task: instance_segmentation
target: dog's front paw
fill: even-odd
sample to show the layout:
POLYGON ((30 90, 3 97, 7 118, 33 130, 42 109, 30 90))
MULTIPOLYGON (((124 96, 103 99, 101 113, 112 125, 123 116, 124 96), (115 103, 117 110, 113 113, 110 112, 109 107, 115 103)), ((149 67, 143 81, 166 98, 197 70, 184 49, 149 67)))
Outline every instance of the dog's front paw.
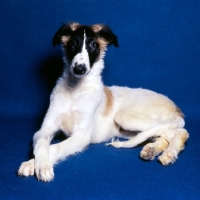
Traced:
POLYGON ((52 180, 53 180, 54 176, 53 167, 50 161, 48 160, 42 159, 40 159, 36 161, 35 166, 35 172, 38 179, 39 180, 46 182, 48 182, 52 180))
POLYGON ((34 159, 32 159, 28 161, 22 163, 19 168, 18 173, 19 176, 27 176, 25 177, 29 176, 33 176, 34 174, 34 159))

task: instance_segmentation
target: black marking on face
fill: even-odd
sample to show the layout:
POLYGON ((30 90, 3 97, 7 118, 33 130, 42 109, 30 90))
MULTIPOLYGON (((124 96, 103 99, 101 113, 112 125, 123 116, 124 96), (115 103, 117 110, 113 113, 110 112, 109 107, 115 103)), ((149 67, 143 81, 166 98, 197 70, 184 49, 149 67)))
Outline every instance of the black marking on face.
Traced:
POLYGON ((75 56, 83 51, 84 41, 85 43, 85 48, 87 51, 89 57, 90 67, 92 67, 95 61, 97 61, 99 57, 100 53, 99 43, 97 41, 97 37, 95 33, 92 30, 85 26, 82 26, 75 31, 71 33, 70 38, 66 45, 63 46, 67 57, 69 62, 71 63, 75 56))
POLYGON ((101 51, 103 51, 99 42, 100 40, 104 41, 105 45, 110 45, 112 44, 117 47, 118 45, 117 38, 113 33, 109 27, 105 25, 98 25, 99 30, 97 31, 94 30, 94 26, 85 26, 74 23, 76 25, 70 24, 65 24, 58 30, 53 38, 53 46, 58 45, 62 43, 65 55, 69 64, 71 64, 71 68, 73 68, 69 70, 77 76, 76 72, 79 72, 78 76, 81 77, 89 72, 93 65, 100 57, 101 51), (73 69, 75 66, 75 64, 77 68, 74 70, 73 69), (79 69, 84 69, 82 71, 79 69), (82 68, 85 66, 85 69, 82 68))

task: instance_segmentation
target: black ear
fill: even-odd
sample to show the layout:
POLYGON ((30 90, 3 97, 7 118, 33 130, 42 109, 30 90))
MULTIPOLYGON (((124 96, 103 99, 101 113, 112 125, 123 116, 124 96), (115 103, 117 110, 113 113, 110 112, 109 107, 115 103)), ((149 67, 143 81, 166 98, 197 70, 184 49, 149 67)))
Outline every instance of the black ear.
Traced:
POLYGON ((96 33, 99 37, 104 39, 107 43, 108 45, 112 45, 112 44, 116 47, 118 47, 118 41, 117 37, 107 25, 102 25, 102 29, 101 29, 97 32, 96 33))
POLYGON ((72 29, 71 30, 71 25, 69 24, 63 24, 58 30, 55 34, 52 41, 53 46, 60 45, 62 42, 62 36, 66 36, 66 37, 71 35, 72 29))

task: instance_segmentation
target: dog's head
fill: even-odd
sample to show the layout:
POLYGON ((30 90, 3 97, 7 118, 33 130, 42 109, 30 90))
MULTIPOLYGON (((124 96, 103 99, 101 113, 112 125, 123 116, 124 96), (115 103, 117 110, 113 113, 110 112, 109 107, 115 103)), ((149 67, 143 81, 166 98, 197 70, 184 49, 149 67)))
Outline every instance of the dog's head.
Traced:
POLYGON ((78 78, 81 78, 88 74, 92 67, 94 63, 98 61, 101 58, 103 58, 106 47, 113 44, 116 47, 118 47, 118 41, 116 36, 109 27, 105 25, 99 24, 88 26, 81 25, 77 23, 70 23, 62 25, 53 38, 53 44, 54 46, 62 44, 64 51, 64 53, 68 63, 70 63, 70 70, 73 75, 78 78))

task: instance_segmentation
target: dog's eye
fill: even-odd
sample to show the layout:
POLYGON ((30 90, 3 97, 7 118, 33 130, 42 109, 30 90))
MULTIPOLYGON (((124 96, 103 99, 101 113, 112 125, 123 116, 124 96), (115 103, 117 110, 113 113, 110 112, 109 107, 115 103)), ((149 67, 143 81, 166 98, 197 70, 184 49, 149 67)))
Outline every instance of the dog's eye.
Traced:
POLYGON ((89 45, 91 49, 94 49, 92 50, 96 49, 97 45, 97 42, 95 41, 91 41, 89 45))
POLYGON ((77 46, 78 42, 75 40, 71 40, 70 42, 70 46, 73 48, 75 48, 77 46))

